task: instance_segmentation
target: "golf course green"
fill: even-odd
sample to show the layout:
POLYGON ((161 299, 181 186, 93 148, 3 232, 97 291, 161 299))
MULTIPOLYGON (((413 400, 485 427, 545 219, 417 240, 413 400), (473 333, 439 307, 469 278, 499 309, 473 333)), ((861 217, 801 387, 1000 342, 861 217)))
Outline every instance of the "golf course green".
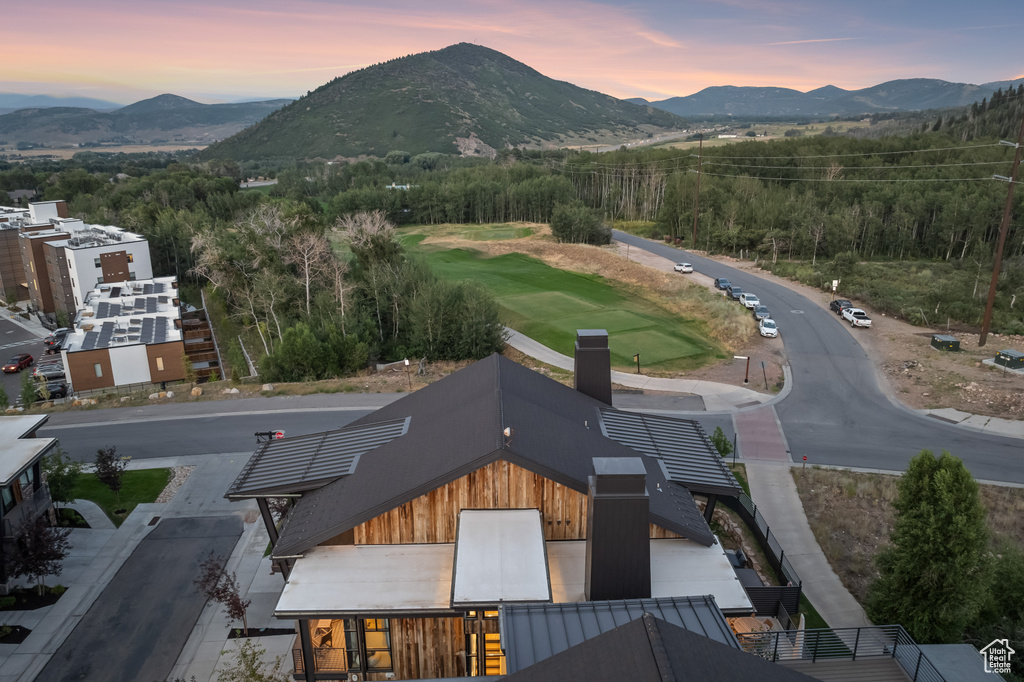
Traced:
POLYGON ((693 369, 716 357, 723 351, 707 336, 703 323, 675 315, 660 306, 601 277, 556 269, 524 254, 514 253, 488 258, 478 252, 460 249, 446 250, 422 248, 417 250, 439 276, 454 280, 476 279, 493 293, 501 309, 502 319, 506 325, 561 353, 572 356, 576 329, 606 329, 609 333, 612 365, 621 368, 635 367, 633 356, 639 352, 642 367, 670 371, 693 369))

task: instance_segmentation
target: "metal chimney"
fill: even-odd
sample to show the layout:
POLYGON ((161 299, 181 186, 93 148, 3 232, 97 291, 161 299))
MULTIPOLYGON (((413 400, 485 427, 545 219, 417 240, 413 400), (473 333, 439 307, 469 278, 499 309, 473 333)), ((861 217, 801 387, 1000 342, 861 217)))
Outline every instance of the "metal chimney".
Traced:
POLYGON ((594 475, 589 478, 585 586, 585 598, 590 601, 647 598, 651 597, 651 572, 649 518, 649 499, 646 487, 646 470, 641 457, 621 458, 593 458, 594 475))
POLYGON ((583 393, 609 405, 612 405, 610 367, 610 354, 607 331, 602 329, 577 330, 574 360, 574 388, 583 393))

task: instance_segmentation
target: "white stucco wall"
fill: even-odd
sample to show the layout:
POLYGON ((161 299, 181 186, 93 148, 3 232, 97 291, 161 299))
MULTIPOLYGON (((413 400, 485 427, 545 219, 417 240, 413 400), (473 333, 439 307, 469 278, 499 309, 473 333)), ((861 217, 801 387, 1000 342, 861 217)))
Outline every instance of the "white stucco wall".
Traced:
POLYGON ((108 348, 109 352, 114 383, 118 386, 128 384, 149 383, 151 378, 146 347, 143 343, 137 345, 108 348))

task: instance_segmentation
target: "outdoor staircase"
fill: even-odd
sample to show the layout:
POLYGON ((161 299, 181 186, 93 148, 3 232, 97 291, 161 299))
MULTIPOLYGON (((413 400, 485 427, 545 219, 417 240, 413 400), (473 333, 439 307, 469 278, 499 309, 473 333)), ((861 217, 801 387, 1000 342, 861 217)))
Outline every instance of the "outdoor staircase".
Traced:
POLYGON ((185 352, 198 381, 207 381, 215 372, 222 378, 219 356, 214 339, 212 328, 207 318, 205 310, 198 310, 182 314, 182 328, 185 352))

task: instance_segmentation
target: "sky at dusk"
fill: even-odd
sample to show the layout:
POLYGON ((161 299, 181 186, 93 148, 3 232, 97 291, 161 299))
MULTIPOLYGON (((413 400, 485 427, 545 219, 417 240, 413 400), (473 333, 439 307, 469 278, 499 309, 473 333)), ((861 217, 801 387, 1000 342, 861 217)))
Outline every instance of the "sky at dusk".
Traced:
POLYGON ((466 41, 498 50, 550 77, 616 96, 658 99, 691 94, 711 85, 777 86, 806 91, 828 84, 853 90, 895 79, 923 77, 978 84, 1024 77, 1024 62, 1019 47, 1024 30, 1024 1, 988 0, 973 3, 960 0, 541 0, 456 0, 439 2, 396 0, 378 4, 327 0, 167 0, 36 0, 6 3, 0 45, 0 92, 94 97, 125 103, 168 92, 207 102, 300 96, 339 75, 389 59, 466 41))

